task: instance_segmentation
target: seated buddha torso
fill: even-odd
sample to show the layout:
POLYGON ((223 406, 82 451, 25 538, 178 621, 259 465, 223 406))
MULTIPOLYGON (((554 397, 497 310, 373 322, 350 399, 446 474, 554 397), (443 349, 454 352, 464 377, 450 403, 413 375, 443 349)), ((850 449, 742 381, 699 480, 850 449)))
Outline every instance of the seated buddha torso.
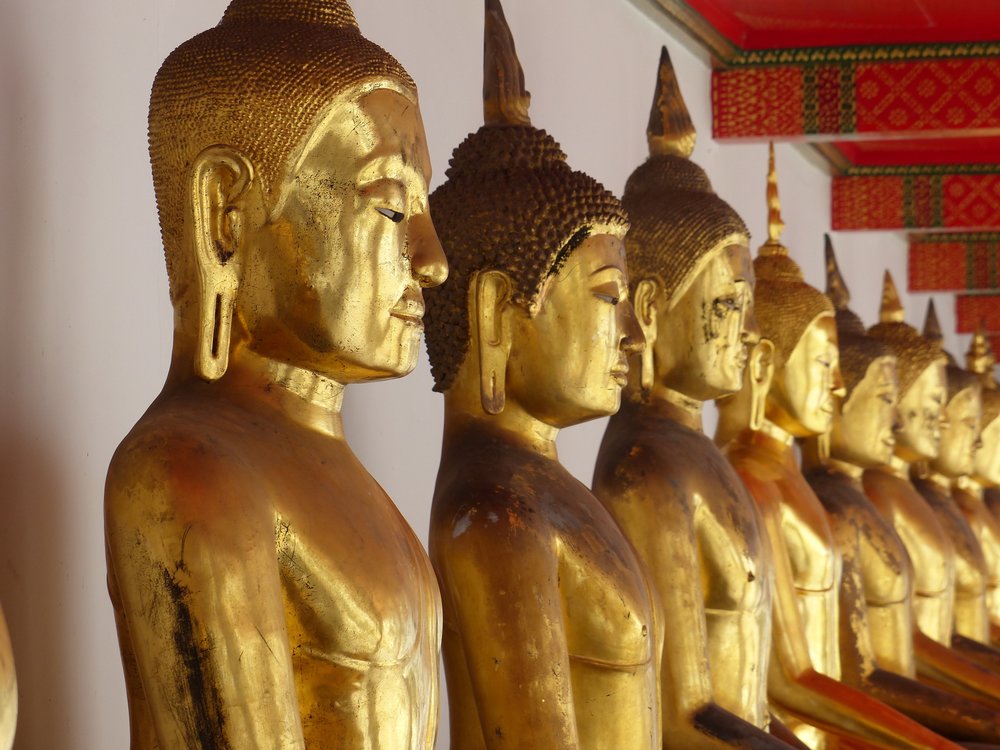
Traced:
MULTIPOLYGON (((178 681, 194 692, 203 715, 194 722, 233 722, 250 727, 243 734, 253 735, 253 702, 242 711, 214 705, 213 680, 241 682, 249 700, 296 704, 306 748, 430 748, 436 727, 438 645, 440 641, 440 602, 433 570, 417 538, 388 496, 357 460, 344 440, 297 423, 266 403, 231 395, 222 398, 200 385, 182 397, 159 399, 123 444, 112 465, 112 474, 140 470, 154 476, 167 466, 169 489, 150 502, 137 503, 122 495, 109 508, 109 526, 120 536, 155 528, 163 545, 180 550, 167 592, 177 595, 160 602, 196 642, 201 616, 220 621, 212 638, 233 637, 260 613, 279 612, 287 642, 258 627, 258 635, 276 666, 263 669, 244 656, 242 643, 212 643, 211 649, 228 648, 232 675, 207 675, 194 645, 183 656, 184 674, 156 676, 178 681), (270 679, 256 680, 255 671, 291 671, 295 696, 275 695, 270 679), (186 605, 186 596, 210 595, 203 612, 186 605), (210 573, 207 578, 193 574, 194 569, 210 573)), ((112 551, 112 572, 137 562, 112 551)), ((142 749, 158 747, 151 735, 142 749)), ((127 668, 135 653, 125 653, 127 668)))

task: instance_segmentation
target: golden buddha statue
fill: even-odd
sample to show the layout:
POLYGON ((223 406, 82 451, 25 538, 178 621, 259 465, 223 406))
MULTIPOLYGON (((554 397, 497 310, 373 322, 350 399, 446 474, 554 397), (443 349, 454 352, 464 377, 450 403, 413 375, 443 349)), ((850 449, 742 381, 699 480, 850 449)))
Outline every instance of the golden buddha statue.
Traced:
POLYGON ((885 344, 896 357, 899 388, 899 422, 893 454, 887 465, 866 470, 862 478, 865 493, 879 511, 893 526, 906 548, 913 570, 915 626, 914 645, 918 674, 921 680, 957 691, 998 708, 1000 704, 1000 681, 998 675, 953 649, 954 613, 956 578, 954 545, 942 529, 933 510, 911 482, 909 465, 936 457, 940 451, 942 414, 946 396, 945 357, 939 346, 925 338, 904 322, 904 311, 891 276, 887 271, 884 282, 879 323, 869 329, 869 335, 885 344))
POLYGON ((826 510, 843 565, 839 596, 840 666, 841 680, 883 701, 930 728, 955 740, 1000 741, 1000 714, 973 700, 918 682, 915 656, 911 565, 901 538, 865 496, 861 478, 865 469, 887 464, 894 450, 898 397, 895 357, 886 345, 866 335, 861 319, 848 308, 850 298, 828 235, 826 241, 827 295, 835 306, 840 361, 847 394, 835 410, 830 433, 809 439, 803 451, 804 461, 812 466, 805 476, 826 510))
MULTIPOLYGON (((946 395, 941 426, 940 450, 912 468, 914 485, 933 509, 938 524, 954 545, 955 575, 954 634, 982 643, 989 643, 989 619, 986 598, 987 569, 982 550, 976 537, 952 495, 952 482, 972 472, 974 448, 978 439, 981 405, 979 380, 975 375, 958 367, 951 356, 945 353, 947 362, 945 371, 946 395)), ((940 349, 942 337, 933 304, 931 299, 925 322, 924 337, 940 349)))
POLYGON ((646 565, 663 611, 669 616, 661 670, 665 746, 689 749, 727 747, 788 747, 764 732, 768 725, 766 682, 771 630, 771 583, 767 550, 754 503, 717 447, 702 433, 702 402, 741 389, 748 340, 757 336, 752 311, 753 279, 746 226, 733 209, 713 192, 706 174, 690 160, 696 135, 665 47, 661 55, 648 134, 650 156, 628 179, 623 200, 632 225, 625 241, 634 305, 647 347, 633 359, 622 409, 610 420, 596 463, 593 490, 616 519, 646 565))
POLYGON ((720 440, 726 444, 726 453, 758 505, 771 546, 775 581, 773 615, 773 649, 768 678, 769 699, 785 716, 806 722, 795 727, 796 734, 814 749, 841 745, 927 748, 956 746, 865 693, 840 682, 838 599, 842 564, 825 511, 798 468, 793 440, 821 434, 829 430, 834 410, 834 397, 842 391, 833 306, 825 295, 804 282, 801 271, 779 239, 782 229, 772 146, 768 178, 769 237, 754 263, 756 278, 755 309, 762 336, 773 343, 772 380, 766 368, 750 368, 750 377, 765 376, 755 389, 763 399, 763 416, 757 428, 745 421, 740 431, 733 412, 741 402, 720 402, 720 440))
POLYGON ((353 455, 343 436, 341 405, 345 384, 405 375, 416 363, 423 313, 422 289, 443 282, 448 269, 427 210, 429 159, 414 83, 396 60, 361 35, 346 0, 232 0, 219 25, 187 41, 168 57, 154 80, 149 117, 150 152, 175 315, 174 353, 163 390, 122 443, 111 462, 106 485, 106 535, 110 592, 116 615, 128 693, 133 750, 188 748, 432 748, 436 731, 440 602, 432 567, 418 540, 393 503, 353 455))
POLYGON ((986 493, 1000 485, 1000 393, 993 375, 994 357, 980 325, 972 338, 966 357, 967 369, 979 376, 982 405, 979 444, 975 452, 971 476, 958 478, 953 491, 953 496, 965 515, 979 542, 987 563, 987 599, 990 618, 990 640, 995 645, 1000 642, 1000 517, 993 513, 986 503, 986 493))
POLYGON ((559 463, 555 441, 559 429, 617 411, 628 370, 627 355, 643 346, 629 299, 623 238, 629 224, 619 201, 589 176, 571 170, 553 137, 531 126, 523 74, 498 0, 486 0, 485 125, 455 148, 445 182, 430 198, 436 224, 451 260, 452 278, 427 298, 427 345, 437 390, 445 394, 444 440, 431 513, 430 552, 441 587, 444 610, 444 649, 453 748, 655 748, 661 745, 657 675, 661 623, 640 561, 606 509, 559 463))
POLYGON ((13 747, 18 711, 18 697, 15 667, 11 643, 2 609, 0 607, 0 750, 9 750, 13 747))

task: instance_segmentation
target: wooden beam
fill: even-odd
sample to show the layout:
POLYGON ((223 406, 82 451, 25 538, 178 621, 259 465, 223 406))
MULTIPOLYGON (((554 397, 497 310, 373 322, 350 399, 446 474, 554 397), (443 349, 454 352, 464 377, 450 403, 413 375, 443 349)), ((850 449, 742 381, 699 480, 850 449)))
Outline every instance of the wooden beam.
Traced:
POLYGON ((1000 165, 974 165, 966 167, 859 168, 850 170, 846 175, 834 177, 832 187, 832 228, 838 230, 905 229, 1000 230, 1000 165))
POLYGON ((712 74, 713 136, 718 139, 794 139, 835 137, 840 140, 880 137, 948 137, 964 135, 995 135, 1000 133, 1000 43, 973 44, 796 49, 747 52, 712 74))
POLYGON ((911 292, 950 291, 981 291, 1000 290, 1000 233, 970 233, 914 234, 909 236, 908 267, 908 287, 911 292))

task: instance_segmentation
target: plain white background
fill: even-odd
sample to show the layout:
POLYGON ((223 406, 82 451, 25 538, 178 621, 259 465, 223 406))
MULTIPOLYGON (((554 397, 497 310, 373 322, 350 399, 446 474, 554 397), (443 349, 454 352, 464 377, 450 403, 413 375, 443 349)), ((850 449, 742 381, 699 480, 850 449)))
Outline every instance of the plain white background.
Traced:
MULTIPOLYGON (((158 391, 167 368, 172 323, 146 152, 145 121, 149 87, 160 62, 178 43, 219 21, 226 0, 1 0, 0 5, 0 526, 0 596, 11 630, 19 675, 21 716, 16 747, 21 750, 127 748, 126 705, 114 626, 104 581, 102 497, 105 470, 113 450, 158 391)), ((646 152, 644 133, 661 44, 668 44, 700 137, 695 156, 722 195, 747 219, 757 247, 765 237, 765 144, 719 144, 711 140, 709 63, 680 33, 652 19, 629 0, 506 0, 506 9, 533 98, 532 119, 559 139, 574 167, 591 173, 617 193, 646 152)), ((354 0, 362 31, 397 56, 418 82, 437 185, 441 181, 452 148, 481 122, 482 5, 477 0, 354 0)), ((350 443, 424 539, 438 458, 442 406, 423 358, 411 377, 348 389, 345 412, 350 443)), ((822 233, 829 229, 829 176, 800 147, 778 145, 778 166, 788 246, 812 283, 823 286, 822 233)), ((905 286, 905 242, 902 233, 844 233, 833 236, 859 315, 874 323, 884 267, 905 286)), ((560 438, 561 459, 588 484, 603 422, 568 429, 560 438)), ((946 333, 954 328, 951 299, 942 296, 937 303, 946 333)), ((922 320, 925 301, 905 295, 911 321, 922 320)), ((967 345, 949 334, 946 341, 957 354, 967 345)), ((438 747, 447 747, 447 725, 443 714, 438 747)))

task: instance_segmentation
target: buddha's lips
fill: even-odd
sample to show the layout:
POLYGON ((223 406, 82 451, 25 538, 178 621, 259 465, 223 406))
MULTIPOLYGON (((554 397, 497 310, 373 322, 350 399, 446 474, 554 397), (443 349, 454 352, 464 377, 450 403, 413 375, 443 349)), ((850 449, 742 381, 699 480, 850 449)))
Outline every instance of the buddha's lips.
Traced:
POLYGON ((404 293, 399 302, 395 305, 390 314, 402 320, 408 324, 422 326, 425 309, 424 303, 420 291, 407 289, 404 293))

